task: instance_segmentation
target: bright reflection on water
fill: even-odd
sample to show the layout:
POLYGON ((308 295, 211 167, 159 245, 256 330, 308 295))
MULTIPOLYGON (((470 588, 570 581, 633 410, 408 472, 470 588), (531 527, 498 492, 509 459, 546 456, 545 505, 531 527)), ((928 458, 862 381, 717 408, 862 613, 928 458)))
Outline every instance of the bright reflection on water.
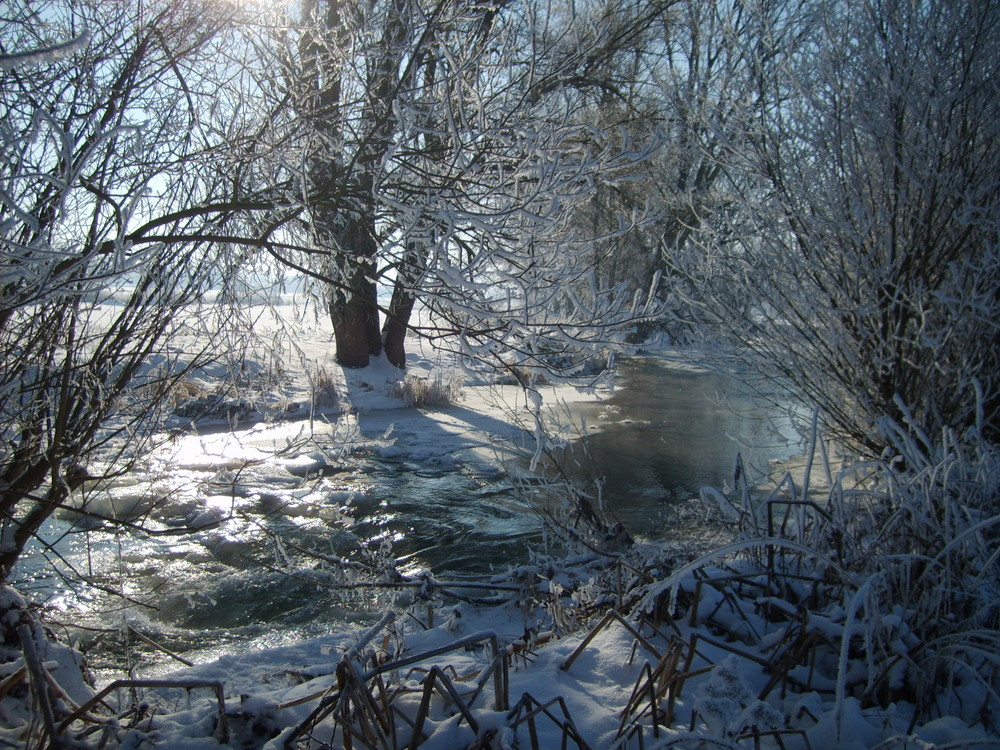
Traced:
MULTIPOLYGON (((195 446, 167 463, 122 479, 94 497, 106 514, 148 511, 160 531, 177 532, 187 525, 204 527, 195 533, 146 536, 87 529, 69 512, 51 520, 42 535, 53 545, 20 563, 15 584, 37 601, 43 600, 67 621, 115 632, 71 631, 87 645, 95 643, 91 661, 105 682, 130 666, 147 675, 179 666, 131 639, 126 649, 120 631, 126 622, 171 650, 200 661, 228 652, 279 645, 356 623, 370 622, 396 594, 369 588, 344 590, 351 577, 304 559, 299 550, 310 549, 331 557, 350 557, 378 565, 380 559, 403 559, 404 570, 431 568, 440 579, 487 574, 527 560, 529 546, 542 539, 537 517, 502 476, 487 467, 444 472, 409 463, 383 460, 373 451, 324 467, 322 477, 309 479, 276 472, 272 454, 251 440, 238 445, 222 434, 211 451, 195 446), (87 577, 100 589, 73 583, 87 577)), ((584 408, 580 416, 601 431, 588 431, 590 450, 605 481, 608 508, 633 534, 656 538, 670 537, 673 511, 706 484, 720 486, 730 477, 739 437, 755 446, 753 457, 760 465, 795 452, 788 436, 766 432, 745 399, 735 399, 744 416, 719 403, 719 394, 733 388, 718 376, 667 369, 651 359, 627 362, 621 371, 628 384, 609 402, 584 408)), ((594 471, 585 466, 579 475, 592 476, 594 471)))
MULTIPOLYGON (((130 505, 147 508, 161 530, 188 524, 209 524, 204 530, 177 536, 143 536, 86 528, 69 512, 51 520, 42 533, 52 546, 46 553, 39 547, 18 567, 16 586, 37 601, 46 600, 56 619, 101 629, 120 630, 125 623, 189 659, 204 660, 223 653, 280 645, 352 624, 370 622, 397 593, 373 589, 343 590, 352 579, 303 557, 299 550, 309 549, 328 556, 359 558, 377 566, 380 560, 401 560, 402 571, 430 568, 445 579, 485 573, 525 559, 529 541, 539 539, 537 523, 500 475, 428 472, 411 465, 368 458, 348 462, 332 475, 283 485, 273 466, 241 469, 237 481, 225 470, 203 473, 200 484, 185 476, 185 491, 167 487, 168 481, 126 482, 135 492, 130 505), (72 579, 85 577, 100 588, 72 584, 72 579), (218 494, 218 485, 229 482, 231 495, 218 494)), ((106 682, 131 665, 146 675, 180 666, 132 639, 130 649, 140 661, 126 663, 120 632, 101 634, 72 630, 85 644, 96 642, 91 663, 106 682)), ((117 485, 109 492, 123 501, 126 495, 117 485)))

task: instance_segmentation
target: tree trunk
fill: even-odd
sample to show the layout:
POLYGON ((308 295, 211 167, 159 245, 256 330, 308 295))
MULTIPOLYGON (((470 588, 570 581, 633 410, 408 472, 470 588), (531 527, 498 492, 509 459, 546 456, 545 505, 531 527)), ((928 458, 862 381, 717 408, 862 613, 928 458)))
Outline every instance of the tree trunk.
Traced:
POLYGON ((333 237, 327 245, 331 258, 331 274, 338 284, 330 287, 327 299, 328 309, 335 334, 337 362, 343 366, 355 368, 368 366, 370 356, 378 356, 382 350, 382 339, 379 327, 379 315, 376 284, 374 280, 377 245, 373 232, 374 222, 373 211, 347 220, 349 225, 327 231, 333 237))
POLYGON ((397 280, 394 290, 386 320, 382 330, 385 354, 390 363, 401 369, 406 369, 405 339, 408 329, 408 323, 414 306, 415 298, 402 282, 397 280))
POLYGON ((373 280, 376 242, 369 225, 368 217, 358 217, 350 222, 341 235, 340 249, 335 251, 335 260, 343 286, 331 289, 329 300, 329 310, 335 334, 336 361, 344 367, 359 368, 369 365, 370 357, 379 355, 382 349, 376 286, 373 280))
POLYGON ((336 360, 341 366, 351 368, 363 368, 369 364, 371 354, 369 342, 367 321, 369 317, 365 308, 357 299, 331 309, 331 320, 333 325, 336 351, 336 360))

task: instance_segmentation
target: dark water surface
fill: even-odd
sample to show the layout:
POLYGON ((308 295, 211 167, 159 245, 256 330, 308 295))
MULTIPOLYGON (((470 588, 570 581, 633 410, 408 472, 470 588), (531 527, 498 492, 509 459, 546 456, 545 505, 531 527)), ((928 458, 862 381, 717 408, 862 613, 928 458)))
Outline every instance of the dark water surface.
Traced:
POLYGON ((737 453, 741 456, 753 482, 767 475, 770 461, 783 461, 799 451, 801 442, 792 425, 773 408, 758 406, 732 378, 714 373, 681 368, 657 358, 636 358, 625 361, 619 368, 620 388, 611 400, 602 405, 585 405, 580 411, 588 423, 600 427, 586 439, 599 475, 603 476, 608 510, 631 531, 657 539, 670 523, 671 510, 679 502, 698 497, 702 486, 721 488, 732 483, 737 453))

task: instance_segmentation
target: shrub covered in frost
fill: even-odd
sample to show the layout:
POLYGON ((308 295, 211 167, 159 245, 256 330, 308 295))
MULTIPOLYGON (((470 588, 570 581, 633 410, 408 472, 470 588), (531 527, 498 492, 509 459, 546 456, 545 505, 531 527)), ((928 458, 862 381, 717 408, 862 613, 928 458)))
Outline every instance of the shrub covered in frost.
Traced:
POLYGON ((460 399, 462 394, 462 378, 456 374, 444 375, 437 372, 432 378, 423 378, 413 375, 407 375, 405 379, 397 383, 391 392, 393 396, 402 399, 408 406, 417 407, 423 407, 450 404, 460 399))
MULTIPOLYGON (((971 723, 984 722, 996 732, 1000 698, 1000 456, 997 447, 973 434, 963 440, 946 430, 937 439, 892 422, 882 425, 891 447, 880 460, 851 465, 835 475, 825 454, 827 497, 820 501, 812 490, 811 463, 801 484, 787 475, 763 502, 757 502, 746 484, 737 486, 730 510, 740 517, 741 539, 684 568, 706 576, 712 565, 729 558, 743 580, 759 575, 766 591, 747 589, 744 595, 757 598, 770 619, 791 616, 788 632, 796 618, 808 618, 808 629, 816 634, 809 674, 826 673, 839 707, 856 698, 864 706, 886 706, 902 700, 915 705, 924 720, 953 714, 971 723)), ((699 711, 712 727, 711 716, 735 716, 735 708, 722 706, 716 696, 705 693, 699 711)), ((676 596, 682 575, 671 576, 676 596)), ((712 684, 726 677, 722 670, 712 684)))

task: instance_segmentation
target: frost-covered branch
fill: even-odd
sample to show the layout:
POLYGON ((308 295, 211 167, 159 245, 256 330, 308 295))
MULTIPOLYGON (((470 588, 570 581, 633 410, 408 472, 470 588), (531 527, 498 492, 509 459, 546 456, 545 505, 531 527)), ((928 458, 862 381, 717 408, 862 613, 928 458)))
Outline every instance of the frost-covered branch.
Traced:
MULTIPOLYGON (((945 427, 983 431, 996 438, 1000 414, 998 282, 1000 271, 997 249, 1000 208, 995 169, 1000 141, 996 80, 1000 69, 1000 18, 993 7, 874 0, 850 7, 828 2, 812 6, 799 46, 779 50, 783 63, 757 67, 752 98, 773 105, 754 107, 743 137, 720 160, 737 196, 721 223, 698 233, 697 254, 679 258, 672 264, 673 291, 699 322, 728 331, 728 340, 746 365, 790 386, 799 402, 820 404, 829 429, 846 441, 877 454, 887 442, 875 429, 881 416, 903 421, 902 403, 921 427, 932 434, 945 427)), ((773 34, 732 43, 770 45, 773 34)))
POLYGON ((182 354, 175 348, 183 335, 215 312, 198 307, 208 287, 226 288, 243 260, 228 248, 268 235, 266 230, 230 237, 225 231, 238 215, 260 210, 244 192, 235 191, 223 167, 239 138, 238 101, 229 98, 221 108, 217 96, 220 77, 232 74, 230 62, 232 11, 214 3, 154 3, 139 9, 114 3, 52 3, 46 10, 46 33, 74 42, 55 48, 38 39, 38 19, 25 9, 0 30, 2 49, 38 51, 0 70, 0 377, 0 580, 6 580, 21 552, 46 519, 108 464, 120 472, 137 459, 169 405, 171 389, 194 367, 220 354, 211 345, 182 354), (91 37, 73 35, 80 28, 91 29, 91 37))
POLYGON ((652 300, 635 303, 634 288, 604 288, 594 273, 595 243, 634 232, 646 219, 644 210, 633 209, 614 226, 585 231, 571 220, 599 183, 616 179, 651 156, 655 141, 648 132, 638 139, 614 139, 588 121, 585 106, 591 82, 604 75, 600 90, 619 85, 618 78, 600 72, 602 63, 620 53, 658 10, 578 14, 568 8, 558 22, 531 3, 469 9, 444 2, 384 2, 349 16, 333 3, 316 1, 273 22, 282 28, 261 51, 275 62, 261 66, 257 86, 275 101, 288 93, 294 107, 271 120, 276 139, 289 148, 280 168, 304 204, 304 233, 326 255, 289 260, 332 283, 321 291, 336 330, 338 360, 359 367, 384 348, 391 362, 405 366, 405 336, 416 332, 435 338, 447 330, 471 341, 541 354, 546 336, 567 352, 578 343, 614 345, 638 322, 657 314, 652 300), (422 308, 433 315, 430 323, 417 322, 413 310, 422 308), (379 302, 379 288, 392 289, 389 305, 379 302))

